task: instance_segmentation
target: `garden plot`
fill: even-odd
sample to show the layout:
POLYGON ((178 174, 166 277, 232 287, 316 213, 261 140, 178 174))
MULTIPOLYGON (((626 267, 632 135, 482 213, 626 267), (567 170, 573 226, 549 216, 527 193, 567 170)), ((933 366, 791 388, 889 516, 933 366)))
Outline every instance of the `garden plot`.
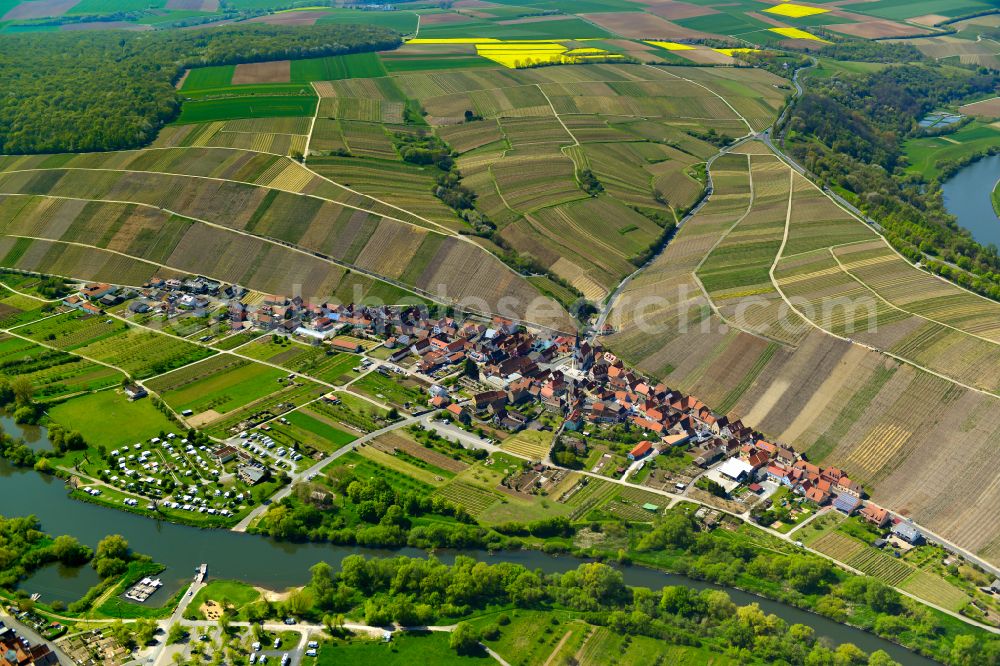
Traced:
POLYGON ((552 444, 552 434, 541 431, 530 431, 526 430, 504 440, 501 445, 503 449, 529 460, 538 461, 546 459, 552 444))
POLYGON ((480 516, 500 500, 499 495, 483 488, 457 480, 443 486, 436 491, 434 495, 445 499, 461 507, 474 517, 480 516))
POLYGON ((239 350, 239 354, 276 364, 320 381, 338 384, 343 384, 359 375, 353 370, 361 360, 357 355, 336 352, 325 345, 308 345, 280 337, 277 343, 273 338, 264 338, 239 350))
POLYGON ((426 385, 418 379, 404 375, 397 375, 392 373, 384 374, 379 371, 373 371, 351 384, 351 389, 381 403, 388 403, 399 409, 410 411, 422 409, 427 397, 426 385))
POLYGON ((435 488, 442 487, 450 477, 437 470, 430 469, 426 466, 421 466, 410 462, 405 457, 392 453, 387 453, 379 448, 364 445, 357 447, 356 452, 363 457, 380 465, 435 488))
POLYGON ((435 490, 435 486, 427 484, 396 469, 383 465, 371 458, 367 458, 356 451, 351 451, 332 462, 324 471, 343 466, 352 469, 355 476, 361 479, 383 479, 399 492, 410 492, 422 496, 430 495, 441 490, 435 490))
POLYGON ((398 430, 380 436, 371 442, 371 447, 388 453, 397 455, 401 453, 406 457, 415 459, 437 469, 453 474, 457 474, 468 468, 468 464, 423 446, 416 442, 404 432, 398 430))
POLYGON ((573 508, 570 516, 570 520, 577 520, 582 518, 593 509, 598 508, 614 494, 618 486, 611 482, 584 476, 579 483, 571 488, 556 500, 573 508))
POLYGON ((331 398, 313 403, 305 410, 313 417, 322 422, 337 428, 356 433, 368 433, 390 425, 393 420, 388 418, 388 410, 359 396, 344 392, 340 392, 331 398))

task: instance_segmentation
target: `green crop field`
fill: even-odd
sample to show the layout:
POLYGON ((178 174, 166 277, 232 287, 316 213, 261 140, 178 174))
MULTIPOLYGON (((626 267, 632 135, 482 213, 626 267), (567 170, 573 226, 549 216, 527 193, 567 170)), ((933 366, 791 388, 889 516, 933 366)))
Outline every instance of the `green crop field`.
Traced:
POLYGON ((326 14, 318 19, 316 23, 370 24, 388 28, 404 34, 411 33, 417 28, 417 14, 409 11, 367 11, 348 9, 329 9, 326 14))
POLYGON ((317 98, 301 95, 275 95, 271 96, 239 97, 220 99, 193 100, 184 103, 181 113, 175 122, 180 124, 249 118, 284 117, 289 116, 312 116, 315 112, 317 98))
POLYGON ((201 67, 190 69, 181 88, 182 93, 207 89, 226 88, 231 85, 235 65, 201 67))
POLYGON ((321 442, 327 443, 325 447, 316 446, 319 450, 332 451, 355 440, 356 436, 332 426, 311 416, 302 409, 288 414, 286 418, 296 429, 310 433, 321 442))
POLYGON ((190 409, 197 413, 212 410, 221 414, 232 411, 281 389, 276 380, 284 376, 280 370, 248 361, 224 359, 220 358, 194 365, 156 379, 150 383, 151 388, 160 392, 166 402, 179 411, 190 409), (220 360, 227 364, 219 367, 220 360))
POLYGON ((326 81, 353 78, 365 78, 385 76, 386 72, 378 55, 374 53, 359 53, 340 56, 331 56, 319 58, 292 60, 290 66, 290 81, 298 83, 317 81, 326 81))

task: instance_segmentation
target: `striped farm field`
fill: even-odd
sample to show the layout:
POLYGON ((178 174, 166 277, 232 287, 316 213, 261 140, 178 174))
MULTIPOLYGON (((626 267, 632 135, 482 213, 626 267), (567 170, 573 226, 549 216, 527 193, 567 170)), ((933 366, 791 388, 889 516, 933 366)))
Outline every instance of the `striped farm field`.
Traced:
POLYGON ((970 597, 964 592, 939 576, 919 570, 900 585, 902 589, 927 601, 957 612, 963 608, 971 602, 970 597))
POLYGON ((468 468, 468 464, 421 445, 402 432, 396 431, 380 436, 373 441, 371 445, 386 452, 401 451, 413 457, 421 460, 435 467, 457 474, 468 468))
POLYGON ((437 129, 437 134, 455 150, 461 153, 501 140, 503 136, 497 121, 485 120, 483 121, 471 122, 442 126, 437 129))
POLYGON ((890 585, 897 586, 908 577, 914 573, 914 568, 910 565, 894 558, 876 549, 866 546, 854 555, 845 563, 859 570, 890 585))
POLYGON ((563 503, 574 508, 570 515, 571 520, 580 519, 593 509, 599 507, 615 493, 617 485, 612 482, 585 476, 587 483, 578 487, 563 503))
POLYGON ((835 531, 830 531, 815 541, 811 544, 812 548, 837 560, 846 563, 855 556, 868 548, 865 544, 853 538, 835 531))
POLYGON ((434 494, 462 507, 473 517, 479 516, 494 504, 501 498, 496 494, 482 488, 457 480, 441 486, 434 494))
POLYGON ((446 481, 441 476, 412 464, 392 454, 370 446, 360 446, 355 450, 359 455, 370 460, 428 485, 436 487, 442 486, 446 481))
POLYGON ((540 431, 526 430, 504 440, 500 446, 505 450, 531 460, 542 460, 546 457, 551 446, 551 434, 540 431))
POLYGON ((492 166, 491 171, 497 187, 507 206, 519 212, 530 212, 537 209, 586 198, 586 193, 582 191, 575 180, 573 162, 558 155, 534 156, 521 156, 514 150, 492 166))

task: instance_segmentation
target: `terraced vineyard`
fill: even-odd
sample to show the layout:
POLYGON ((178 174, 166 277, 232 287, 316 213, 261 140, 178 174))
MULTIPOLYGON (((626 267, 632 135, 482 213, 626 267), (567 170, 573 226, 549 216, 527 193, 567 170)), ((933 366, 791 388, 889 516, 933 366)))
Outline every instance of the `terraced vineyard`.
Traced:
POLYGON ((1000 307, 908 264, 868 227, 845 212, 809 183, 767 155, 764 147, 750 143, 713 162, 715 191, 706 206, 682 228, 664 252, 622 291, 609 320, 617 332, 605 340, 618 355, 671 386, 696 395, 777 440, 791 443, 814 461, 848 468, 878 503, 906 512, 934 532, 990 557, 1000 551, 1000 517, 989 507, 1000 498, 1000 487, 987 442, 1000 438, 996 366, 1000 359, 996 328, 1000 307), (945 461, 959 449, 970 464, 950 468, 945 461))

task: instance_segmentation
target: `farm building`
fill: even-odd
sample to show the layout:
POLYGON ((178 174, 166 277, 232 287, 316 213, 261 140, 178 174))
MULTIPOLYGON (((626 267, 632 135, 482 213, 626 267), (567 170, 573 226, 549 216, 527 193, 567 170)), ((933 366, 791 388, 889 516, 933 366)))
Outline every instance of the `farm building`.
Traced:
POLYGON ((142 387, 134 383, 130 383, 125 385, 123 389, 128 399, 132 401, 140 399, 147 395, 147 391, 142 387))
POLYGON ((338 350, 355 353, 359 353, 362 351, 362 347, 358 342, 354 341, 339 339, 335 339, 331 341, 331 346, 338 350))
POLYGON ((240 465, 237 469, 237 474, 241 481, 251 486, 255 485, 267 479, 269 475, 269 471, 265 468, 249 465, 240 465))
POLYGON ((738 458, 728 458, 719 469, 720 474, 734 481, 741 482, 748 480, 752 477, 754 470, 753 466, 747 462, 738 458))
POLYGON ((665 435, 662 439, 662 449, 664 449, 685 444, 689 442, 691 438, 687 432, 683 432, 678 434, 671 434, 665 435))
POLYGON ((236 454, 238 453, 237 449, 231 446, 225 445, 217 448, 213 451, 212 456, 213 460, 218 464, 221 465, 235 458, 236 454))

